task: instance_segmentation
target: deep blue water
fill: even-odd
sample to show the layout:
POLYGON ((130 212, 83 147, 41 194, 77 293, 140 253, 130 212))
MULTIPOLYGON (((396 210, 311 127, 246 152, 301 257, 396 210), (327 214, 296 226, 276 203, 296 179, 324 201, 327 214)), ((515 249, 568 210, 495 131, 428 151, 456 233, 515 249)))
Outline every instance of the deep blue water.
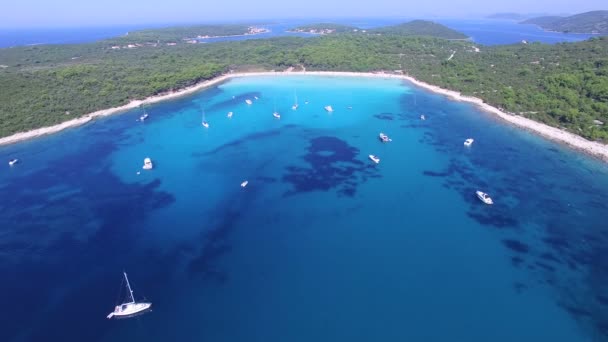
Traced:
MULTIPOLYGON (((532 42, 554 43, 579 41, 587 39, 593 35, 579 34, 569 34, 550 32, 546 32, 534 25, 522 25, 512 21, 475 19, 442 19, 432 18, 436 21, 468 35, 477 43, 488 45, 511 44, 526 40, 532 42)), ((0 29, 0 48, 21 45, 78 43, 91 42, 106 38, 122 35, 129 31, 152 27, 156 25, 132 25, 128 26, 84 28, 40 29, 14 30, 0 29)), ((271 21, 273 23, 257 25, 269 29, 270 32, 258 35, 202 39, 206 42, 229 41, 287 36, 315 37, 310 34, 285 32, 289 29, 303 24, 321 22, 335 22, 365 28, 371 28, 402 23, 417 18, 365 19, 320 19, 271 21)))
POLYGON ((12 168, 5 163, 0 168, 0 287, 0 341, 371 341, 583 341, 608 339, 607 247, 608 243, 608 166, 508 125, 466 104, 454 102, 397 80, 292 76, 235 79, 217 87, 183 98, 150 106, 148 122, 137 122, 138 110, 114 116, 59 134, 0 148, 0 161, 15 157, 23 161, 12 168), (129 273, 137 297, 153 301, 153 311, 131 320, 109 321, 105 317, 117 302, 123 269, 129 273), (474 197, 475 189, 485 190, 495 199, 495 206, 485 206, 474 197), (156 165, 152 171, 141 171, 142 160, 149 155, 156 165), (394 141, 385 145, 378 141, 378 132, 388 133, 394 141), (201 105, 211 128, 201 127, 201 105), (372 152, 382 159, 374 166, 367 157, 372 152), (301 108, 290 110, 296 91, 301 108), (474 137, 473 147, 464 148, 463 140, 474 137), (248 107, 243 100, 256 96, 260 99, 248 107), (279 121, 271 115, 275 107, 283 115, 279 121), (329 103, 336 110, 330 115, 322 109, 329 103), (248 188, 239 186, 247 178, 248 188))

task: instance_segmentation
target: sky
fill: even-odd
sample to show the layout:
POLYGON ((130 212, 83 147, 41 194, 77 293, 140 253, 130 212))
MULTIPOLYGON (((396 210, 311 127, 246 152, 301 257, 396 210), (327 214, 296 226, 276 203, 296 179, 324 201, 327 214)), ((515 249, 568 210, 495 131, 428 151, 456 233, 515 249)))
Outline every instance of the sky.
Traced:
POLYGON ((6 0, 0 7, 0 27, 11 28, 102 26, 144 24, 158 24, 231 22, 276 19, 281 18, 333 18, 384 17, 429 18, 439 17, 480 18, 491 13, 504 12, 560 14, 571 14, 607 8, 605 0, 585 0, 579 1, 567 0, 539 1, 521 0, 433 0, 423 1, 401 0, 375 0, 371 1, 343 0, 302 0, 298 1, 260 0, 73 0, 6 0))

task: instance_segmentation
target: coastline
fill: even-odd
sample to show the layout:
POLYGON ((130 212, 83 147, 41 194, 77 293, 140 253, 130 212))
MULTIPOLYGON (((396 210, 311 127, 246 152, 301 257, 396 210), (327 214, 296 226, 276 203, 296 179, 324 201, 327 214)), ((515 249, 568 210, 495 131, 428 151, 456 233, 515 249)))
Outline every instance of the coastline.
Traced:
POLYGON ((274 72, 228 73, 183 89, 165 94, 152 96, 142 100, 134 100, 125 105, 117 107, 101 110, 52 126, 35 129, 30 131, 17 133, 0 139, 0 145, 7 145, 34 138, 59 132, 65 129, 83 125, 95 119, 100 118, 134 109, 143 104, 150 104, 181 97, 224 82, 232 78, 242 77, 311 75, 324 76, 389 78, 405 80, 419 87, 440 95, 446 96, 453 100, 470 103, 488 113, 493 114, 507 122, 553 141, 564 144, 576 150, 608 162, 608 145, 589 140, 569 132, 517 115, 507 113, 484 102, 478 98, 463 95, 459 92, 446 89, 420 81, 410 76, 380 73, 337 72, 315 71, 292 71, 274 72))

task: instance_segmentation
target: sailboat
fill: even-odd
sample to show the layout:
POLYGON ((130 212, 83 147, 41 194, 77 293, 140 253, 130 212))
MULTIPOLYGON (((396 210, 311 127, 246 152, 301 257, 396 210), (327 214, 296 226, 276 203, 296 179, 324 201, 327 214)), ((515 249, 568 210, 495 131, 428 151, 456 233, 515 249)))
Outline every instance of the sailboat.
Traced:
POLYGON ((292 105, 292 110, 297 110, 299 106, 298 103, 297 96, 297 92, 296 94, 294 90, 294 97, 295 99, 293 107, 292 105))
POLYGON ((276 104, 275 102, 273 116, 278 119, 280 119, 281 116, 280 115, 277 111, 276 108, 276 104))
POLYGON ((206 128, 209 128, 209 124, 205 119, 205 113, 203 108, 202 113, 202 126, 206 128))
POLYGON ((110 319, 114 317, 119 318, 127 318, 132 317, 150 310, 152 303, 148 302, 136 302, 134 298, 133 291, 130 286, 130 284, 126 272, 123 272, 126 283, 126 287, 128 291, 128 296, 127 300, 131 300, 116 306, 115 307, 114 311, 107 315, 107 318, 110 319))
POLYGON ((149 116, 146 111, 144 106, 142 104, 143 111, 144 111, 143 115, 140 116, 140 120, 141 122, 145 121, 148 117, 149 116))

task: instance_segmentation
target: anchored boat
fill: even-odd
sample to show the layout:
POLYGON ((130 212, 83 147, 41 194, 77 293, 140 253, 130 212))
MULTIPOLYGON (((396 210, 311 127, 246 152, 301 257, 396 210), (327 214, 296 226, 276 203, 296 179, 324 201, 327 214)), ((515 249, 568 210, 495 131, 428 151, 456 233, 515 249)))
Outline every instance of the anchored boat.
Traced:
POLYGON ((116 306, 115 307, 114 311, 107 315, 107 318, 110 319, 114 317, 119 318, 127 318, 142 314, 147 311, 150 310, 152 303, 148 302, 136 302, 134 298, 133 291, 131 288, 126 272, 123 272, 127 290, 128 292, 127 300, 131 300, 116 306))

